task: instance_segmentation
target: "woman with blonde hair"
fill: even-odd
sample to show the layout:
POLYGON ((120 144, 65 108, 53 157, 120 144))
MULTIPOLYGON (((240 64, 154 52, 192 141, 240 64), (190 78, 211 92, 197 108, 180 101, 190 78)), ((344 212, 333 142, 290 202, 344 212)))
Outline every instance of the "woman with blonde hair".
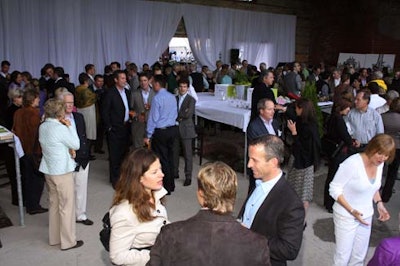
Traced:
POLYGON ((78 150, 80 146, 80 142, 75 127, 71 126, 71 122, 65 118, 65 107, 63 102, 57 99, 53 98, 47 101, 44 106, 45 114, 45 121, 39 126, 39 140, 42 150, 43 156, 38 170, 45 174, 46 183, 49 194, 49 245, 56 245, 61 244, 61 250, 68 250, 73 248, 77 248, 83 245, 83 241, 76 239, 76 227, 74 185, 73 172, 75 170, 76 164, 74 160, 75 154, 74 150, 78 150))
POLYGON ((186 220, 170 224, 163 227, 150 253, 151 258, 148 264, 152 266, 161 265, 224 265, 235 266, 250 265, 254 266, 261 265, 270 265, 269 249, 267 239, 263 236, 249 230, 240 224, 232 215, 236 198, 237 188, 237 177, 235 171, 224 163, 219 161, 203 165, 198 174, 198 181, 197 198, 201 208, 196 215, 186 220))
POLYGON ((168 222, 166 209, 163 203, 163 199, 167 192, 163 185, 163 179, 164 175, 161 169, 161 164, 158 157, 150 150, 141 148, 130 152, 125 159, 121 167, 120 177, 116 187, 110 215, 111 232, 110 239, 110 258, 112 262, 117 265, 145 265, 148 261, 150 257, 149 253, 162 226, 168 222))
POLYGON ((390 216, 384 205, 379 191, 381 184, 383 164, 387 161, 392 161, 395 155, 395 143, 392 137, 386 134, 379 134, 370 140, 364 152, 354 154, 341 163, 330 185, 329 193, 336 201, 333 206, 333 215, 336 245, 333 265, 337 266, 342 265, 363 265, 365 257, 367 253, 374 211, 373 203, 375 203, 379 214, 378 220, 383 221, 387 221, 390 216))

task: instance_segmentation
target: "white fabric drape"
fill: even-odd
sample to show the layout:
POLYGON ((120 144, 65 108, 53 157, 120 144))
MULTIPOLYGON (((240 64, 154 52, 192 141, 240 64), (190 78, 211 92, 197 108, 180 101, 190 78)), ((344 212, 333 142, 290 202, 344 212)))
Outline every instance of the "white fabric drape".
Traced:
POLYGON ((71 1, 59 0, 0 0, 0 60, 10 60, 11 70, 30 71, 34 77, 40 77, 40 68, 49 61, 57 66, 63 66, 66 72, 70 74, 72 81, 77 82, 78 73, 82 72, 85 64, 92 63, 96 65, 98 73, 102 73, 104 66, 112 61, 124 62, 129 60, 140 66, 144 63, 153 64, 167 47, 175 32, 180 19, 184 17, 187 33, 194 56, 203 65, 208 65, 212 68, 216 60, 220 58, 225 62, 229 62, 229 53, 231 48, 240 48, 243 52, 242 58, 254 64, 265 60, 273 66, 280 61, 286 62, 294 60, 296 17, 292 16, 193 5, 146 1, 118 0, 75 0, 71 1))
POLYGON ((17 69, 21 71, 28 70, 36 77, 40 77, 40 68, 46 63, 50 62, 58 66, 62 66, 75 83, 79 73, 84 71, 84 64, 91 63, 96 64, 98 73, 102 73, 105 65, 117 60, 123 64, 127 60, 134 62, 140 66, 144 63, 153 64, 168 46, 169 41, 173 37, 182 15, 179 4, 141 1, 121 0, 116 1, 108 0, 76 0, 72 1, 58 0, 12 0, 0 0, 0 60, 8 59, 11 63, 11 70, 17 69))
POLYGON ((296 17, 291 15, 284 15, 261 12, 256 12, 223 8, 191 5, 186 4, 182 5, 183 15, 188 36, 192 51, 198 61, 204 65, 214 66, 216 60, 221 59, 225 62, 229 63, 230 56, 229 53, 232 48, 240 49, 242 58, 240 59, 247 59, 249 63, 258 65, 261 62, 268 62, 268 66, 275 66, 279 62, 284 62, 293 61, 295 56, 295 43, 296 17))

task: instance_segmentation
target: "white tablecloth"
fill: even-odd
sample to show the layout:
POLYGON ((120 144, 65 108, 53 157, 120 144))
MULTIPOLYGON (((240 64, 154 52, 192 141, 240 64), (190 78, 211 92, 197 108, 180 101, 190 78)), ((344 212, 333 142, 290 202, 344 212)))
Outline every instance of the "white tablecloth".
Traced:
POLYGON ((240 108, 231 106, 228 100, 222 101, 220 96, 214 96, 210 93, 198 93, 199 102, 196 102, 196 106, 195 111, 196 115, 210 120, 234 126, 240 128, 245 132, 249 123, 251 111, 248 109, 240 108))

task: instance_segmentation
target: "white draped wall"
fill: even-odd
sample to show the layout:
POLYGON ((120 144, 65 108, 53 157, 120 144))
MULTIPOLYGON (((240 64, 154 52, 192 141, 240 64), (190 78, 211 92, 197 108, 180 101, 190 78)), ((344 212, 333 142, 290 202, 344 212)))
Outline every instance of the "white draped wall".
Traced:
POLYGON ((188 37, 192 51, 196 58, 203 64, 210 66, 214 66, 219 57, 225 62, 229 63, 230 55, 230 49, 234 48, 242 50, 242 59, 247 59, 249 63, 254 64, 258 66, 260 62, 268 62, 268 66, 276 66, 278 62, 286 62, 293 61, 295 56, 295 42, 296 20, 296 16, 257 12, 204 6, 188 5, 182 5, 183 15, 188 37))
POLYGON ((254 64, 265 61, 274 66, 279 61, 294 61, 296 17, 293 16, 182 4, 147 1, 113 0, 0 0, 0 60, 5 59, 11 61, 11 69, 28 70, 37 78, 40 74, 40 68, 47 62, 62 66, 76 83, 78 73, 82 72, 85 64, 92 63, 97 66, 97 72, 102 73, 104 66, 112 61, 124 62, 128 60, 139 64, 148 63, 152 64, 167 47, 175 32, 180 19, 184 17, 187 33, 193 53, 201 65, 208 65, 212 68, 219 57, 225 62, 229 62, 229 52, 231 48, 240 48, 243 52, 243 58, 254 64))

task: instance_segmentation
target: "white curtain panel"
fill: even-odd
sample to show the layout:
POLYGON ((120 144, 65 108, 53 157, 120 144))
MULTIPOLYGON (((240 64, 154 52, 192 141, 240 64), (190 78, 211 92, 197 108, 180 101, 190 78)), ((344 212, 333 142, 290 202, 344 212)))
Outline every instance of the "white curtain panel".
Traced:
POLYGON ((261 12, 248 11, 225 8, 212 7, 182 4, 183 15, 188 36, 192 51, 195 56, 202 65, 214 66, 216 60, 220 59, 229 64, 231 48, 241 49, 242 59, 247 59, 249 63, 257 65, 262 62, 268 62, 268 66, 276 66, 278 62, 286 62, 293 61, 295 57, 295 47, 296 17, 291 15, 284 15, 261 12))
POLYGON ((49 62, 62 67, 70 74, 72 81, 76 83, 79 73, 84 71, 84 64, 92 63, 96 65, 98 73, 103 73, 103 67, 113 61, 118 61, 122 64, 126 61, 135 62, 139 67, 144 63, 153 64, 166 48, 175 31, 182 16, 184 17, 187 33, 194 56, 203 65, 208 65, 212 70, 216 60, 220 58, 225 62, 229 62, 230 48, 240 48, 243 52, 243 58, 254 64, 267 60, 269 65, 275 66, 278 61, 294 61, 296 16, 273 14, 203 6, 148 1, 110 0, 0 0, 0 60, 10 60, 11 70, 30 71, 34 77, 40 77, 40 67, 49 62))
POLYGON ((78 74, 84 71, 85 64, 92 63, 96 65, 98 73, 103 73, 103 67, 113 61, 118 61, 123 65, 125 61, 135 62, 139 67, 144 63, 153 64, 168 46, 170 39, 174 36, 178 24, 182 16, 180 6, 176 4, 145 1, 119 0, 75 0, 71 1, 59 0, 0 0, 0 60, 9 60, 11 64, 11 70, 30 71, 34 77, 40 77, 40 68, 46 63, 50 62, 58 66, 63 66, 66 72, 70 74, 72 81, 77 82, 78 74))

